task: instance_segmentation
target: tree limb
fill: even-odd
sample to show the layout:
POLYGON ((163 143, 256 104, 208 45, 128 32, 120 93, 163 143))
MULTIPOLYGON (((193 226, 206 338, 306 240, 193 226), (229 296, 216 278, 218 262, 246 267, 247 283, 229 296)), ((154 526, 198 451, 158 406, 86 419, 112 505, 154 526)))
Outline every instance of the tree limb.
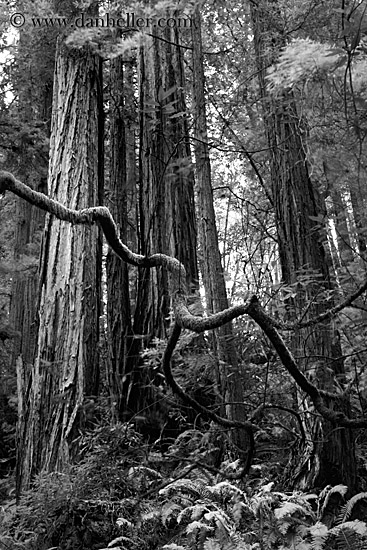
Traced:
POLYGON ((251 433, 258 428, 250 422, 237 422, 222 418, 201 405, 185 393, 175 380, 170 370, 170 361, 183 327, 198 333, 214 329, 246 313, 256 322, 268 337, 278 354, 285 368, 303 391, 310 397, 317 411, 334 425, 350 428, 367 428, 367 419, 351 419, 339 411, 335 411, 326 406, 323 398, 341 399, 342 395, 323 392, 310 382, 299 369, 293 356, 285 344, 277 329, 303 327, 329 318, 349 305, 367 289, 367 282, 340 304, 319 316, 314 320, 289 326, 278 323, 267 314, 261 306, 256 296, 252 296, 245 304, 234 306, 205 318, 191 314, 187 307, 186 298, 186 274, 184 266, 176 259, 164 254, 156 254, 145 256, 134 253, 120 240, 117 227, 108 208, 100 206, 77 210, 70 209, 41 193, 33 190, 8 172, 0 171, 0 194, 8 190, 21 198, 55 216, 59 219, 75 224, 90 225, 97 222, 101 227, 108 243, 114 252, 123 260, 132 265, 149 268, 161 266, 169 272, 174 305, 175 323, 164 356, 164 367, 167 381, 174 391, 197 410, 223 426, 244 428, 251 433))

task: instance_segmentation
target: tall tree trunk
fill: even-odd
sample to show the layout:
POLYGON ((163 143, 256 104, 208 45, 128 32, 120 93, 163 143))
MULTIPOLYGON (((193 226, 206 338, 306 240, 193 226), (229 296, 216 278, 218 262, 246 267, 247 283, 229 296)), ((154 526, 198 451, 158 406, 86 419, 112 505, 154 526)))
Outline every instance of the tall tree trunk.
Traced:
MULTIPOLYGON (((39 308, 40 322, 36 357, 31 377, 31 386, 25 410, 20 419, 22 445, 18 457, 18 490, 28 487, 33 476, 40 471, 63 470, 75 454, 77 449, 77 429, 83 422, 83 404, 86 396, 94 396, 98 388, 98 353, 97 348, 99 332, 101 263, 101 239, 96 227, 74 227, 53 217, 47 216, 42 252, 40 280, 41 287, 39 308)), ((55 73, 48 191, 51 197, 72 208, 77 209, 97 204, 101 201, 103 167, 102 162, 102 109, 101 62, 85 48, 80 54, 69 53, 59 39, 57 50, 57 61, 55 73)))
MULTIPOLYGON (((56 37, 49 33, 45 42, 45 36, 31 36, 32 46, 29 42, 30 36, 21 28, 17 54, 17 70, 15 74, 15 85, 17 89, 18 101, 18 115, 21 123, 30 127, 37 127, 37 132, 42 135, 39 129, 42 123, 43 137, 45 141, 49 136, 50 130, 52 99, 52 83, 54 56, 56 37), (29 53, 30 47, 34 47, 43 61, 48 60, 49 65, 42 68, 42 81, 35 82, 32 74, 40 63, 38 59, 29 60, 29 53)), ((23 270, 17 271, 12 275, 12 283, 10 313, 10 322, 13 328, 21 334, 19 338, 14 339, 12 354, 12 363, 15 367, 17 357, 21 354, 24 365, 31 365, 33 361, 37 339, 37 315, 38 279, 37 266, 23 270)), ((43 229, 45 216, 43 212, 19 199, 16 200, 16 216, 17 222, 15 235, 14 258, 18 263, 24 254, 29 256, 29 248, 36 259, 40 252, 40 235, 43 229)), ((43 144, 21 139, 19 166, 17 173, 20 179, 38 191, 45 192, 47 187, 48 155, 42 150, 43 144)))
MULTIPOLYGON (((110 392, 117 411, 121 410, 123 394, 123 384, 127 371, 128 353, 131 343, 131 321, 128 266, 109 249, 106 261, 107 283, 107 319, 109 359, 110 364, 108 382, 110 392)), ((125 122, 126 111, 124 107, 126 88, 124 80, 122 57, 118 57, 111 61, 111 94, 110 133, 111 157, 109 187, 109 208, 120 229, 120 237, 123 242, 127 242, 127 202, 128 198, 127 165, 127 153, 128 149, 125 122)))
MULTIPOLYGON (((194 180, 188 136, 184 90, 183 62, 177 29, 167 28, 159 31, 163 33, 162 40, 156 29, 151 37, 147 37, 139 53, 138 68, 140 99, 140 139, 139 160, 140 184, 139 211, 140 253, 148 255, 153 252, 161 252, 178 258, 186 268, 188 288, 195 292, 198 286, 198 273, 196 251, 196 227, 194 203, 194 180)), ((153 338, 166 338, 170 320, 171 296, 167 274, 163 268, 156 270, 139 269, 139 281, 134 320, 134 334, 141 337, 144 344, 149 344, 153 338)), ((142 369, 136 368, 132 374, 129 393, 129 407, 133 410, 137 407, 144 408, 146 398, 139 389, 144 383, 142 369)), ((136 339, 132 354, 137 356, 141 345, 141 340, 136 339)))
MULTIPOLYGON (((172 255, 180 260, 186 268, 188 289, 196 290, 198 286, 198 273, 196 251, 196 228, 194 204, 194 180, 189 143, 184 90, 183 61, 177 30, 166 28, 164 34, 164 43, 157 34, 141 51, 139 71, 141 96, 141 131, 140 166, 142 184, 140 217, 141 233, 141 252, 148 254, 157 250, 172 255)), ((158 272, 151 290, 153 295, 151 315, 147 317, 147 333, 159 337, 166 336, 169 323, 167 318, 170 305, 170 297, 167 278, 162 272, 158 272), (161 289, 156 288, 159 282, 163 283, 161 289)))
MULTIPOLYGON (((206 111, 205 100, 203 59, 201 29, 201 17, 197 7, 192 22, 193 68, 193 95, 195 127, 195 150, 197 185, 198 230, 201 257, 200 261, 208 313, 216 313, 228 308, 228 303, 225 282, 218 243, 218 236, 215 217, 211 179, 211 170, 208 146, 206 111)), ((238 359, 231 322, 214 331, 213 347, 220 366, 219 378, 222 393, 224 397, 226 413, 229 419, 241 421, 245 420, 244 402, 243 377, 238 359)), ((232 431, 232 441, 249 467, 252 456, 252 435, 241 429, 232 431)))
MULTIPOLYGON (((309 174, 300 132, 300 122, 294 97, 288 93, 286 98, 271 98, 268 94, 265 78, 266 68, 276 61, 276 54, 285 43, 281 32, 282 24, 276 0, 260 0, 257 4, 251 3, 251 12, 254 36, 254 43, 263 109, 265 129, 270 151, 270 174, 278 236, 278 243, 284 283, 292 284, 303 281, 302 287, 298 289, 296 299, 289 307, 298 313, 306 311, 306 317, 320 313, 330 306, 330 301, 326 302, 327 294, 332 288, 328 259, 324 247, 326 236, 325 230, 320 230, 318 220, 324 213, 316 191, 312 184, 309 174)), ((307 437, 302 448, 298 450, 287 472, 293 485, 303 488, 331 484, 344 483, 354 490, 356 483, 355 449, 353 431, 346 429, 335 430, 331 424, 303 409, 303 415, 307 437)), ((307 356, 302 365, 313 371, 321 389, 332 389, 335 375, 339 375, 339 382, 343 381, 344 363, 336 358, 341 356, 337 335, 331 322, 325 322, 312 329, 297 332, 292 346, 295 355, 307 356)), ((341 399, 341 405, 345 412, 349 412, 349 402, 341 399)))

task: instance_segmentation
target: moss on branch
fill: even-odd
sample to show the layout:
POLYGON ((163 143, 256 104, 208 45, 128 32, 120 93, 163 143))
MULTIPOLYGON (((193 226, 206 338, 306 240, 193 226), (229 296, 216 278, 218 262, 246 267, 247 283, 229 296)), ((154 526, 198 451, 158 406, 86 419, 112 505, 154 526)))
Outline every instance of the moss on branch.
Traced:
POLYGON ((32 189, 18 180, 10 172, 0 171, 0 194, 9 191, 33 205, 40 208, 59 219, 75 225, 84 225, 99 224, 111 249, 124 261, 132 265, 148 268, 162 266, 169 272, 171 289, 174 305, 175 322, 169 339, 164 357, 164 369, 167 380, 173 391, 194 408, 217 423, 228 428, 243 428, 251 433, 257 430, 256 425, 250 422, 239 422, 220 417, 188 396, 175 380, 171 371, 171 358, 183 327, 198 333, 217 328, 245 314, 249 315, 260 327, 268 337, 278 354, 285 368, 299 386, 311 399, 319 414, 336 426, 355 429, 367 427, 367 419, 350 419, 342 412, 333 410, 325 405, 324 398, 339 400, 343 395, 322 392, 300 371, 293 356, 278 331, 280 329, 290 330, 294 328, 306 327, 328 319, 349 305, 367 289, 367 280, 360 288, 341 303, 316 318, 305 323, 283 324, 272 319, 263 309, 256 296, 252 296, 245 304, 231 307, 208 317, 194 316, 188 309, 186 299, 186 274, 184 266, 175 258, 159 253, 145 256, 134 253, 120 240, 117 227, 108 208, 99 206, 78 210, 70 209, 47 196, 32 189))

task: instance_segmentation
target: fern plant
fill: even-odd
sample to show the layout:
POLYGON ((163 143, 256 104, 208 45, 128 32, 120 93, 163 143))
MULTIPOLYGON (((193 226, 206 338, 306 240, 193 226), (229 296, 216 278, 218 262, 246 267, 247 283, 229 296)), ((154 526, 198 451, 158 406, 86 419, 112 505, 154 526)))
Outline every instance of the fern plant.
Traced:
POLYGON ((327 488, 318 495, 295 492, 289 494, 273 490, 273 482, 264 486, 251 497, 237 486, 226 481, 210 485, 202 479, 192 479, 184 478, 173 482, 159 492, 163 502, 160 510, 155 510, 155 518, 159 518, 163 525, 177 534, 170 542, 161 548, 165 550, 304 550, 367 550, 367 523, 357 519, 350 520, 356 505, 367 498, 367 493, 361 493, 342 503, 348 488, 342 485, 327 488))
MULTIPOLYGON (((328 487, 321 492, 319 496, 293 493, 290 495, 278 494, 280 501, 274 509, 274 516, 276 520, 276 528, 284 537, 282 545, 278 548, 285 550, 292 549, 301 550, 367 550, 367 524, 363 521, 356 519, 352 521, 348 521, 352 514, 356 504, 367 499, 367 493, 360 493, 354 496, 342 505, 348 489, 345 485, 338 485, 334 487, 328 487)), ((272 542, 280 542, 282 538, 278 538, 272 542)), ((267 524, 273 523, 269 516, 267 524)), ((264 546, 271 549, 272 546, 264 546)))
MULTIPOLYGON (((250 541, 246 541, 242 523, 243 518, 247 513, 254 521, 255 517, 249 505, 247 496, 241 489, 227 482, 208 484, 208 480, 184 478, 177 480, 160 490, 160 496, 163 502, 159 511, 159 516, 163 526, 170 530, 177 533, 175 539, 162 547, 165 550, 220 548, 227 550, 251 550, 253 547, 250 541)), ((140 517, 143 522, 150 518, 152 511, 140 517)))

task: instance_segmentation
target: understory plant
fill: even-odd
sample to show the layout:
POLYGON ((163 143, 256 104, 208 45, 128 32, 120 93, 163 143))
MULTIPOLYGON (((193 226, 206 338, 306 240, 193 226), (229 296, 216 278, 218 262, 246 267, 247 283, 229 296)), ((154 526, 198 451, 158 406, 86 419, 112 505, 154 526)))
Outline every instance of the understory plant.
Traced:
POLYGON ((169 453, 161 453, 144 444, 141 437, 130 424, 99 425, 80 441, 81 461, 65 473, 43 473, 38 476, 30 490, 24 493, 20 502, 8 501, 0 510, 0 548, 6 550, 135 550, 342 550, 346 549, 367 550, 367 524, 359 518, 366 518, 367 493, 362 493, 346 498, 348 489, 344 484, 325 488, 319 495, 296 492, 283 492, 277 489, 272 482, 251 489, 246 481, 226 480, 224 471, 234 471, 237 463, 222 463, 223 475, 205 465, 210 455, 203 448, 203 442, 198 430, 188 432, 193 447, 185 454, 179 452, 182 440, 187 441, 183 433, 169 453))
MULTIPOLYGON (((348 490, 346 486, 327 487, 320 495, 296 492, 288 493, 273 490, 273 483, 267 484, 251 495, 234 484, 226 481, 208 483, 201 478, 185 479, 175 481, 160 491, 163 501, 160 511, 155 511, 165 526, 169 526, 176 533, 171 542, 163 546, 163 550, 276 550, 322 550, 367 549, 367 523, 353 517, 359 505, 367 501, 367 493, 360 493, 345 501, 345 496, 348 490)), ((143 519, 151 517, 154 512, 150 511, 143 519)))

